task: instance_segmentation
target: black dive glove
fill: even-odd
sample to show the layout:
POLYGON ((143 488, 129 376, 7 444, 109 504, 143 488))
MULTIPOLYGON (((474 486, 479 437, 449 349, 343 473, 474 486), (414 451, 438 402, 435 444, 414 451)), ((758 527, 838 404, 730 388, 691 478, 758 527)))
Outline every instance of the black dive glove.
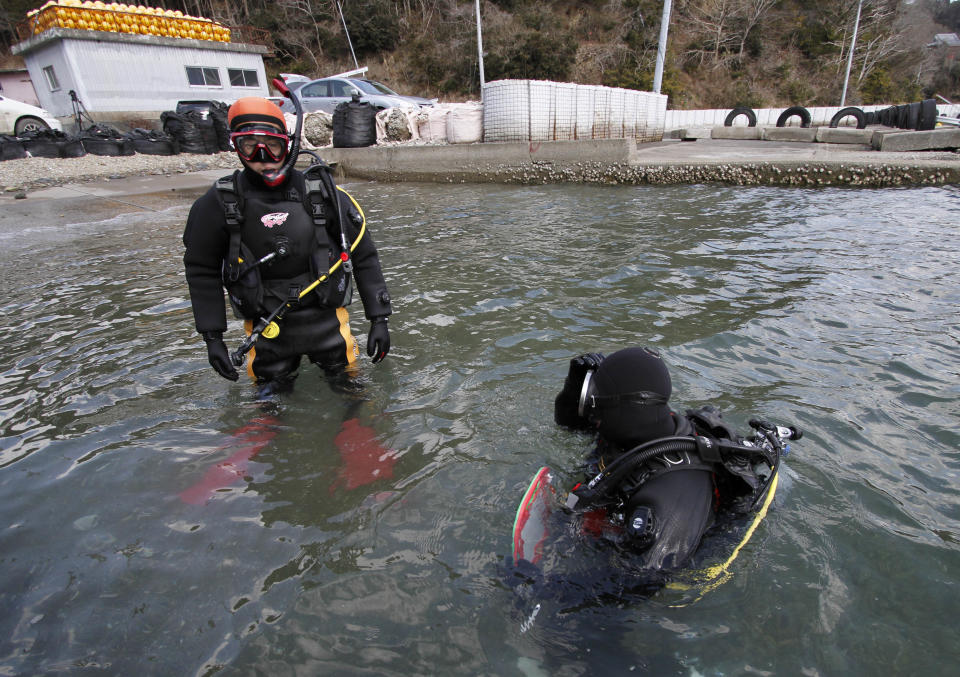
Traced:
POLYGON ((222 332, 204 332, 202 336, 207 346, 208 358, 210 364, 217 373, 224 378, 233 381, 237 381, 240 376, 230 360, 227 348, 222 338, 222 332))
POLYGON ((580 395, 584 380, 588 371, 597 369, 604 358, 604 354, 596 353, 587 353, 574 358, 570 362, 569 370, 562 389, 555 399, 555 422, 560 425, 576 428, 586 428, 590 426, 589 422, 578 413, 580 395))
POLYGON ((387 317, 376 317, 371 320, 371 325, 367 343, 367 355, 373 358, 372 362, 377 363, 383 360, 389 352, 391 344, 387 321, 387 317))

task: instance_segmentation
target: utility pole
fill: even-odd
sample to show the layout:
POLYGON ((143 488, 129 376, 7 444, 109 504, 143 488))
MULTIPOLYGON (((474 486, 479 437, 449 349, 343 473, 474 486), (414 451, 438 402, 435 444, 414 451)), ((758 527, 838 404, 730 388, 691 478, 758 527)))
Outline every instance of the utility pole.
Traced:
POLYGON ((355 55, 354 50, 345 19, 342 9, 341 4, 339 0, 337 0, 336 4, 340 14, 345 33, 352 56, 355 64, 355 68, 360 69, 355 55))
POLYGON ((480 0, 475 0, 477 31, 478 50, 479 72, 481 96, 481 102, 483 95, 483 89, 485 82, 483 55, 480 6, 480 0))
POLYGON ((657 94, 661 94, 662 77, 665 58, 668 31, 671 9, 671 0, 665 0, 663 10, 660 29, 658 46, 653 85, 653 91, 657 94))
POLYGON ((842 94, 840 104, 840 108, 844 107, 848 84, 857 36, 863 0, 859 0, 853 32, 847 62, 842 94))

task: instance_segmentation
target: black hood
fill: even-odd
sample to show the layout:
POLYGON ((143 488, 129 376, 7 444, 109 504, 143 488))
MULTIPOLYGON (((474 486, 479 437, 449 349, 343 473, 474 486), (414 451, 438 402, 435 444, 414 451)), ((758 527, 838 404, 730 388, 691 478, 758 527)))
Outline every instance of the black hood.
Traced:
MULTIPOLYGON (((657 393, 667 401, 672 393, 671 378, 666 365, 658 353, 649 349, 637 347, 621 350, 605 358, 594 375, 597 395, 605 397, 641 392, 657 393)), ((672 435, 676 427, 669 405, 665 402, 655 404, 626 400, 605 408, 598 413, 600 435, 608 442, 624 449, 655 439, 672 435)))

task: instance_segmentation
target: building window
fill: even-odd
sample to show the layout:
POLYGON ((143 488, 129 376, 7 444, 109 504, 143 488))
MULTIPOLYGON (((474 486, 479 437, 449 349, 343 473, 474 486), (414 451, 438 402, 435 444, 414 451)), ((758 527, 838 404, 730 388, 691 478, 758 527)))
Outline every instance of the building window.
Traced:
POLYGON ((60 89, 60 84, 55 73, 53 65, 42 68, 43 75, 51 92, 56 91, 60 89))
POLYGON ((227 69, 231 87, 259 87, 259 82, 257 70, 227 69))
POLYGON ((194 86, 222 87, 218 69, 207 67, 197 67, 187 66, 186 71, 189 84, 194 86))

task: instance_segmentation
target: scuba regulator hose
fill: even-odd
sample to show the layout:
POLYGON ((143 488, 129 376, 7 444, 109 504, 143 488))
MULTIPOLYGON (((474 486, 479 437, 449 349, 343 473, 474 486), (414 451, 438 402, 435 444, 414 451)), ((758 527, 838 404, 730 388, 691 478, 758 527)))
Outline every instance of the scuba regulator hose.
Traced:
MULTIPOLYGON (((350 255, 356 248, 365 234, 366 224, 365 215, 360 206, 349 193, 340 188, 335 187, 348 197, 361 216, 361 225, 359 233, 347 250, 342 251, 338 260, 330 267, 328 271, 302 290, 295 296, 281 303, 266 317, 262 318, 238 348, 230 356, 231 362, 236 366, 242 366, 245 355, 254 345, 261 335, 270 338, 276 337, 280 331, 277 322, 282 319, 287 310, 325 281, 342 266, 349 273, 352 269, 350 255)), ((334 201, 337 205, 339 214, 339 200, 334 193, 334 201)), ((341 235, 345 244, 345 240, 341 218, 341 235)))
MULTIPOLYGON (((366 220, 362 209, 349 193, 335 186, 327 175, 327 184, 336 209, 340 226, 342 251, 339 260, 332 265, 327 272, 297 294, 276 307, 272 313, 259 321, 250 334, 230 356, 231 362, 236 366, 241 366, 245 356, 252 348, 261 335, 272 339, 280 333, 277 321, 282 320, 286 310, 327 279, 342 265, 348 275, 352 270, 350 255, 357 247, 365 232, 366 220), (339 200, 336 194, 336 190, 343 192, 350 200, 361 216, 361 228, 354 242, 348 247, 339 200)), ((299 99, 286 85, 282 79, 276 77, 271 83, 294 104, 297 116, 296 126, 287 160, 279 169, 266 172, 261 176, 269 187, 275 187, 283 183, 294 166, 301 152, 300 144, 304 115, 303 107, 299 99)), ((319 160, 318 156, 311 152, 314 157, 319 160)))
POLYGON ((289 172, 293 167, 300 153, 301 137, 304 114, 301 102, 287 86, 281 78, 276 78, 271 82, 279 91, 293 103, 297 116, 297 120, 295 130, 287 159, 279 169, 264 172, 262 176, 263 181, 270 187, 277 187, 285 181, 289 172))
MULTIPOLYGON (((775 426, 771 432, 754 425, 770 444, 771 450, 758 446, 746 446, 710 440, 702 436, 693 437, 681 436, 662 438, 638 445, 624 453, 586 484, 574 487, 567 499, 566 507, 584 509, 608 502, 624 477, 652 459, 668 453, 693 452, 703 457, 721 459, 720 453, 738 453, 761 459, 772 469, 771 478, 776 476, 781 454, 781 444, 775 426)), ((795 431, 793 439, 798 439, 801 433, 795 431)), ((758 493, 758 499, 766 492, 765 488, 758 493)))

